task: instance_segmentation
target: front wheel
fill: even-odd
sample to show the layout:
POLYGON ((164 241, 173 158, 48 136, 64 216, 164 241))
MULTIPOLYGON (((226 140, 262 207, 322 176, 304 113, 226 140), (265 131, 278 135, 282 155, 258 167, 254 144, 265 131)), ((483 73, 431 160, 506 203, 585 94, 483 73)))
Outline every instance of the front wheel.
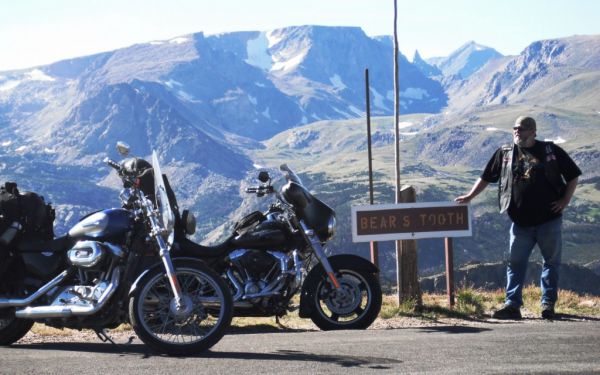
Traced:
POLYGON ((168 279, 163 267, 157 267, 151 270, 138 281, 138 286, 131 297, 129 304, 129 313, 132 326, 139 338, 153 350, 171 355, 189 355, 199 353, 210 348, 222 338, 231 322, 233 311, 233 303, 230 291, 224 281, 213 271, 200 262, 191 260, 180 260, 174 259, 173 263, 177 279, 181 287, 182 300, 178 308, 168 279))
POLYGON ((380 284, 376 276, 365 270, 340 269, 334 272, 340 284, 339 290, 334 287, 328 277, 323 274, 316 286, 309 301, 310 315, 311 320, 322 330, 350 329, 367 329, 380 313, 382 301, 382 294, 380 284))

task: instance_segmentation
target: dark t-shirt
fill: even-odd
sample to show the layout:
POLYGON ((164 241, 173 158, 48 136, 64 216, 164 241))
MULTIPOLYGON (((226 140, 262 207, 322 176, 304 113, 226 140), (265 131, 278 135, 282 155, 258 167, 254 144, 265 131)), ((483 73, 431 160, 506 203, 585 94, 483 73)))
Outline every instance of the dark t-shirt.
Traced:
MULTIPOLYGON (((560 194, 547 178, 546 169, 548 156, 545 149, 546 142, 537 141, 531 148, 520 148, 515 145, 515 157, 512 164, 513 178, 511 200, 508 210, 508 214, 512 221, 521 226, 532 226, 541 224, 561 216, 561 214, 552 212, 551 203, 561 198, 560 194)), ((552 149, 558 165, 560 173, 566 182, 581 175, 581 171, 564 150, 558 146, 551 144, 552 149)), ((503 157, 503 151, 500 147, 489 161, 480 178, 486 182, 495 183, 500 179, 503 157)))

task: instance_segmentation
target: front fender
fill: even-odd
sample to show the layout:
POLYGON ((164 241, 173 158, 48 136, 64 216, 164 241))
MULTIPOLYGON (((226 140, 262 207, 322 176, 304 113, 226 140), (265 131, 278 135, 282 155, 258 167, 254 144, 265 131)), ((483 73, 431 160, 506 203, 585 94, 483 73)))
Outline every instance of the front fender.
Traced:
MULTIPOLYGON (((149 272, 159 267, 164 267, 163 261, 160 261, 155 263, 141 273, 136 279, 133 283, 129 291, 128 296, 131 297, 137 288, 139 281, 149 272)), ((174 266, 182 262, 195 262, 205 264, 202 260, 196 258, 186 257, 177 257, 172 259, 172 263, 174 266)))
MULTIPOLYGON (((320 280, 326 276, 323 266, 319 263, 308 274, 303 284, 300 299, 299 317, 304 318, 309 317, 311 313, 308 301, 313 298, 313 294, 320 280)), ((328 257, 328 259, 334 271, 340 269, 362 270, 374 274, 378 273, 379 269, 371 262, 359 256, 348 254, 341 254, 328 257)))

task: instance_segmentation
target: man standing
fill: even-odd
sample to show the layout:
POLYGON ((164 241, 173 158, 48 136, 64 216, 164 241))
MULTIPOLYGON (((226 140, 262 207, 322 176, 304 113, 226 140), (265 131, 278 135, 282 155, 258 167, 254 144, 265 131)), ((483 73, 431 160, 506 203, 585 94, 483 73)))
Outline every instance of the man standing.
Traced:
POLYGON ((494 319, 521 319, 520 307, 523 305, 522 292, 528 261, 534 246, 538 244, 544 261, 541 276, 542 301, 541 299, 542 319, 554 319, 554 306, 557 300, 559 268, 561 260, 562 238, 562 212, 568 205, 574 193, 581 171, 564 150, 551 142, 536 141, 536 123, 533 118, 522 116, 517 119, 513 128, 513 136, 514 144, 500 147, 489 161, 484 171, 468 194, 457 197, 455 201, 461 203, 468 203, 490 183, 499 182, 499 204, 501 213, 507 211, 511 221, 505 306, 493 314, 494 319))

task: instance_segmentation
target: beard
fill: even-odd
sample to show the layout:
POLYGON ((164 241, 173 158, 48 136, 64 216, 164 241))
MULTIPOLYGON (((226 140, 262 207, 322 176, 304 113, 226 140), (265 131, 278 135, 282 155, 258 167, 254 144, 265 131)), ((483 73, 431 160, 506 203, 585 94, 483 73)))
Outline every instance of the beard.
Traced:
POLYGON ((530 141, 535 138, 534 137, 532 134, 531 136, 527 137, 514 136, 514 143, 516 144, 520 147, 531 147, 533 144, 534 143, 530 141))

